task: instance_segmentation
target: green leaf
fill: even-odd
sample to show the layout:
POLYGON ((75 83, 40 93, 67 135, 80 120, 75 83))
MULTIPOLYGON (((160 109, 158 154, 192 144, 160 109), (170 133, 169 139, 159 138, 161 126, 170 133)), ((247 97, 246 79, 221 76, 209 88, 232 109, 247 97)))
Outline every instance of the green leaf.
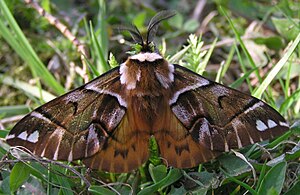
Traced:
POLYGON ((149 172, 153 181, 156 183, 157 183, 163 179, 165 176, 166 178, 167 172, 167 167, 165 165, 161 165, 155 166, 152 164, 150 164, 149 167, 149 172))
POLYGON ((181 29, 183 25, 183 20, 184 20, 182 15, 179 13, 176 14, 176 15, 168 20, 168 24, 178 29, 181 29))
POLYGON ((257 183, 257 185, 256 190, 260 188, 262 182, 264 177, 265 177, 265 173, 267 168, 267 166, 266 162, 265 162, 262 167, 260 173, 257 183))
POLYGON ((183 184, 185 188, 186 189, 193 193, 193 194, 202 192, 202 194, 205 194, 207 190, 208 190, 214 186, 218 186, 218 180, 216 174, 207 172, 208 171, 204 171, 200 172, 191 172, 187 173, 185 172, 183 173, 184 175, 187 179, 184 180, 183 184))
POLYGON ((298 181, 289 189, 291 190, 289 190, 284 194, 287 195, 295 195, 299 193, 300 191, 300 181, 298 181))
POLYGON ((258 188, 258 193, 259 195, 274 194, 280 194, 281 191, 284 183, 285 175, 287 167, 287 163, 285 162, 281 162, 271 168, 262 181, 262 183, 259 189, 258 188))
POLYGON ((279 195, 279 194, 274 187, 270 187, 272 188, 268 189, 268 191, 266 195, 279 195))
POLYGON ((138 195, 145 195, 152 194, 157 191, 162 189, 170 185, 180 179, 182 176, 181 170, 174 168, 176 169, 171 169, 166 177, 159 182, 145 188, 138 193, 138 195))
MULTIPOLYGON (((51 176, 53 182, 61 186, 63 186, 63 188, 60 188, 60 193, 64 194, 65 195, 70 195, 74 194, 72 190, 71 184, 72 181, 68 178, 63 175, 60 175, 55 173, 50 172, 51 176)), ((57 166, 53 165, 51 165, 51 168, 56 171, 61 173, 65 172, 65 169, 62 167, 57 166)))
POLYGON ((299 26, 296 25, 300 23, 300 20, 298 19, 293 19, 293 20, 285 18, 278 18, 272 17, 272 21, 276 29, 282 36, 288 40, 292 40, 296 38, 299 32, 299 26))
POLYGON ((136 15, 132 22, 138 29, 142 29, 144 26, 144 25, 146 18, 147 15, 145 11, 143 11, 136 15))
POLYGON ((116 195, 117 193, 110 190, 102 186, 99 186, 93 185, 89 187, 88 191, 92 193, 92 194, 99 195, 116 195))
POLYGON ((300 134, 300 119, 296 119, 298 120, 295 120, 293 125, 291 126, 291 130, 292 130, 294 135, 299 136, 300 134))
POLYGON ((187 194, 188 193, 187 190, 185 190, 184 186, 178 187, 180 188, 174 188, 176 187, 172 186, 170 191, 169 194, 170 195, 178 195, 187 194))
POLYGON ((265 45, 269 48, 274 50, 278 50, 282 48, 283 46, 282 38, 278 36, 273 36, 271 37, 259 37, 254 39, 254 42, 261 45, 265 45))
POLYGON ((299 159, 300 155, 300 148, 299 144, 295 145, 291 150, 291 151, 286 153, 285 160, 289 160, 287 161, 299 159))
MULTIPOLYGON (((0 194, 11 194, 10 187, 10 178, 11 177, 7 176, 1 179, 3 180, 0 182, 0 194)), ((1 173, 2 178, 3 177, 3 173, 1 173)))
POLYGON ((16 163, 11 172, 10 179, 10 189, 12 193, 16 191, 29 177, 30 175, 30 167, 28 167, 25 163, 21 162, 17 162, 19 163, 16 163))
POLYGON ((194 19, 189 19, 191 20, 188 20, 184 23, 183 28, 184 31, 192 33, 192 32, 196 32, 195 31, 199 26, 199 25, 198 21, 194 19))
POLYGON ((220 164, 227 173, 228 174, 231 176, 237 176, 243 174, 243 173, 251 171, 251 169, 247 163, 238 157, 237 156, 229 155, 224 155, 217 159, 219 159, 220 164))

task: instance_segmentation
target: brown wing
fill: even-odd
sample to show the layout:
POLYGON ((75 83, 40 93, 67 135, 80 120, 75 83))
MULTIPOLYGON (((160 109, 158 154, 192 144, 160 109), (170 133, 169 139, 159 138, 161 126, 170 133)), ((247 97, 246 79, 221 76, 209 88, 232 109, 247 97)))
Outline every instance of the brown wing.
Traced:
MULTIPOLYGON (((255 98, 235 90, 206 79, 192 72, 185 68, 175 65, 175 77, 174 92, 173 96, 169 102, 172 110, 176 117, 186 129, 189 139, 194 141, 212 151, 227 151, 233 148, 240 148, 244 146, 275 137, 280 135, 289 129, 289 127, 285 120, 278 112, 268 105, 261 101, 255 98)), ((207 159, 211 157, 209 155, 207 159)))
POLYGON ((138 168, 140 166, 147 160, 149 155, 148 152, 149 132, 145 131, 140 131, 136 124, 136 117, 133 115, 131 107, 128 107, 128 109, 120 124, 111 136, 106 145, 97 153, 93 156, 84 160, 84 164, 91 168, 115 173, 122 173, 131 171, 138 168))
POLYGON ((154 135, 159 147, 161 156, 164 160, 165 163, 169 166, 180 168, 189 168, 194 167, 198 165, 202 162, 205 162, 218 156, 221 152, 212 151, 204 145, 193 138, 186 127, 179 121, 169 107, 165 116, 161 118, 164 122, 163 128, 159 131, 155 132, 154 135))
POLYGON ((38 108, 23 118, 10 132, 6 139, 8 144, 15 146, 24 146, 36 154, 50 159, 59 160, 66 160, 70 161, 91 156, 98 152, 102 148, 110 144, 110 137, 124 116, 126 111, 126 102, 121 94, 119 94, 120 89, 119 76, 119 70, 116 68, 81 87, 53 100, 46 104, 38 108))

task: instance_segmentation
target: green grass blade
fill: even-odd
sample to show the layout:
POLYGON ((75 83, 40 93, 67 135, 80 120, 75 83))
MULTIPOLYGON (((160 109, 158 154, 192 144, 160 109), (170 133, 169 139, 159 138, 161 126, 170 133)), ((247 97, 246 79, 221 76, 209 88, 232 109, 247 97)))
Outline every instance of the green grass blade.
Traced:
POLYGON ((292 106, 294 102, 297 102, 300 98, 300 89, 297 90, 290 96, 286 99, 284 101, 281 105, 280 110, 279 108, 280 113, 287 113, 288 109, 292 106))
MULTIPOLYGON (((238 59, 240 63, 241 68, 244 74, 246 73, 247 75, 247 70, 246 68, 243 60, 239 50, 236 44, 234 44, 235 50, 237 54, 238 59)), ((249 77, 246 77, 246 81, 249 88, 249 90, 252 94, 253 88, 251 85, 249 77)))
POLYGON ((182 174, 180 169, 173 169, 172 167, 166 177, 157 183, 154 184, 150 186, 146 187, 137 194, 140 195, 145 195, 152 194, 156 192, 161 189, 165 188, 165 187, 170 185, 175 182, 182 177, 182 174))
POLYGON ((186 53, 189 49, 190 49, 191 45, 187 45, 189 46, 186 46, 181 50, 168 59, 169 62, 172 63, 178 63, 178 62, 186 53))
POLYGON ((11 106, 0 106, 0 118, 9 117, 22 114, 27 114, 30 110, 27 105, 15 105, 11 106))
MULTIPOLYGON (((220 8, 220 9, 222 13, 226 18, 228 20, 229 24, 235 35, 235 36, 239 43, 250 64, 252 68, 255 68, 256 66, 252 58, 239 34, 232 21, 225 11, 221 5, 220 8)), ((258 71, 255 71, 255 73, 260 82, 261 82, 261 78, 258 71)))
POLYGON ((228 174, 227 173, 225 170, 221 169, 224 174, 228 177, 228 179, 238 184, 243 187, 247 190, 253 195, 257 195, 257 192, 253 189, 252 188, 252 187, 245 183, 241 181, 240 181, 234 177, 233 177, 228 174))
POLYGON ((107 30, 108 28, 106 14, 106 5, 105 0, 98 0, 99 8, 98 15, 97 19, 98 18, 97 30, 99 30, 99 37, 98 35, 100 45, 103 52, 105 61, 107 61, 108 53, 108 51, 109 39, 107 30))
POLYGON ((92 54, 96 60, 97 65, 97 69, 100 74, 102 74, 110 69, 110 68, 104 57, 105 55, 104 51, 98 40, 93 28, 92 23, 90 23, 90 27, 91 41, 92 51, 91 49, 92 54))
POLYGON ((225 63, 223 64, 221 64, 221 66, 218 71, 215 81, 219 83, 220 83, 225 74, 229 67, 234 55, 235 48, 236 47, 232 46, 229 53, 225 63))
POLYGON ((48 92, 43 90, 40 90, 40 88, 36 86, 33 86, 27 83, 20 81, 16 79, 14 79, 8 76, 4 76, 0 74, 0 82, 2 82, 2 83, 19 89, 22 90, 26 93, 32 96, 39 98, 41 93, 42 95, 41 101, 47 102, 57 97, 48 92))
POLYGON ((5 1, 0 1, 0 10, 2 11, 2 15, 0 18, 0 33, 7 42, 25 62, 29 64, 31 70, 34 77, 40 77, 46 85, 54 90, 58 94, 64 93, 64 88, 55 79, 47 69, 38 57, 31 46, 20 28, 5 3, 5 1), (5 25, 6 22, 10 28, 5 25))
POLYGON ((230 87, 235 88, 236 88, 242 84, 244 80, 246 80, 252 73, 253 72, 259 68, 257 67, 253 69, 252 69, 244 74, 244 75, 231 84, 230 83, 230 87))
POLYGON ((300 40, 300 32, 292 44, 285 54, 283 56, 273 68, 261 84, 253 94, 254 97, 260 98, 268 86, 278 73, 280 70, 285 64, 296 48, 299 44, 300 40))
POLYGON ((258 190, 260 187, 262 183, 264 176, 265 178, 266 169, 267 167, 266 162, 265 162, 262 167, 261 171, 260 172, 259 178, 257 184, 256 190, 258 190))

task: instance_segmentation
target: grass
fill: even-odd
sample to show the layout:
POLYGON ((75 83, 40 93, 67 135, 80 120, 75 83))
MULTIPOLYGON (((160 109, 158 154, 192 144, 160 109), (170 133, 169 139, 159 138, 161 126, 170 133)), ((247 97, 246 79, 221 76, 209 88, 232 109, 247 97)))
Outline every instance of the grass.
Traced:
MULTIPOLYGON (((291 125, 291 131, 273 140, 246 147, 238 151, 225 153, 216 159, 192 169, 178 169, 165 166, 160 158, 155 141, 151 140, 150 149, 152 154, 148 162, 134 172, 125 174, 114 174, 97 171, 90 171, 83 167, 80 161, 69 163, 51 161, 34 157, 29 153, 25 153, 19 148, 12 149, 5 143, 4 138, 16 121, 14 117, 25 114, 34 108, 65 92, 64 82, 70 80, 73 89, 83 84, 83 80, 80 76, 80 56, 71 45, 71 43, 45 21, 37 18, 38 14, 33 10, 23 6, 24 2, 0 1, 0 43, 4 45, 0 50, 0 80, 1 84, 0 95, 0 138, 0 169, 0 194, 22 193, 71 194, 87 193, 98 194, 183 194, 187 193, 204 194, 296 194, 300 187, 299 176, 299 137, 300 73, 298 69, 300 58, 300 28, 294 20, 300 14, 299 10, 293 11, 299 4, 287 0, 277 5, 276 10, 259 3, 254 4, 247 1, 243 4, 233 0, 226 3, 216 1, 212 4, 215 9, 211 10, 219 13, 204 30, 198 22, 187 15, 195 8, 190 5, 189 10, 179 10, 177 16, 161 25, 160 29, 165 33, 157 39, 158 46, 172 63, 178 63, 208 77, 240 90, 246 89, 253 95, 263 99, 281 113, 291 125), (250 39, 243 36, 249 24, 240 17, 235 17, 233 13, 238 6, 265 11, 261 18, 267 27, 262 26, 252 31, 255 36, 250 39), (63 62, 58 65, 67 64, 67 70, 58 77, 44 65, 58 53, 63 62), (280 13, 284 13, 280 19, 272 19, 275 27, 271 34, 266 30, 272 25, 267 18, 272 12, 276 17, 280 13), (229 46, 220 44, 227 37, 235 37, 229 46), (191 35, 201 28, 203 32, 202 36, 191 35), (56 53, 45 43, 49 39, 55 49, 56 53), (263 56, 270 60, 266 63, 258 63, 263 56), (72 62, 76 64, 74 68, 75 75, 70 71, 72 62), (291 30, 298 32, 294 37, 287 33, 291 30), (264 56, 255 55, 254 51, 264 54, 264 56), (11 65, 9 58, 18 63, 11 65), (287 22, 291 24, 289 28, 285 26, 287 22), (219 64, 216 69, 214 63, 219 64), (12 13, 12 10, 20 10, 12 13)), ((126 58, 125 51, 128 51, 128 43, 120 33, 112 31, 111 26, 117 23, 134 21, 143 32, 145 21, 155 13, 152 9, 143 7, 143 12, 131 5, 115 1, 105 5, 105 1, 90 1, 91 21, 83 20, 74 24, 73 33, 79 33, 78 38, 87 43, 91 57, 85 59, 89 67, 88 74, 91 79, 116 65, 115 57, 120 64, 126 58), (120 12, 113 8, 117 5, 123 8, 120 12)), ((47 11, 58 11, 46 0, 42 3, 47 7, 47 11)), ((169 5, 163 9, 175 9, 174 5, 169 5)), ((72 8, 81 8, 80 5, 71 4, 72 8)), ((249 21, 257 21, 257 18, 250 18, 249 21)), ((65 6, 56 2, 58 6, 65 6)))

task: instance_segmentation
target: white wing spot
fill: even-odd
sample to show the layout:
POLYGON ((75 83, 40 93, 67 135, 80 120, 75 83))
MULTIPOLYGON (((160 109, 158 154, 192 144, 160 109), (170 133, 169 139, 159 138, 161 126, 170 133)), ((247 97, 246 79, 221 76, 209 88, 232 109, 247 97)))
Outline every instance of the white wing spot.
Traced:
POLYGON ((27 140, 27 135, 28 137, 27 131, 25 131, 23 132, 17 136, 18 138, 23 140, 27 140))
POLYGON ((289 124, 285 122, 280 121, 279 124, 280 126, 289 127, 289 124))
POLYGON ((249 139, 251 144, 254 144, 255 143, 250 135, 249 134, 249 139))
POLYGON ((6 136, 6 140, 15 138, 15 134, 10 134, 6 136))
POLYGON ((73 149, 72 149, 69 154, 68 158, 68 162, 69 162, 73 161, 73 157, 72 152, 73 154, 73 149))
POLYGON ((224 140, 224 146, 225 152, 228 152, 229 151, 229 147, 227 142, 225 138, 224 140))
POLYGON ((32 133, 27 137, 27 141, 32 142, 30 143, 34 143, 38 142, 39 137, 39 133, 37 130, 32 133))
POLYGON ((53 157, 53 160, 57 160, 58 156, 58 155, 60 144, 58 144, 53 157))
POLYGON ((250 107, 246 110, 243 112, 246 114, 251 111, 255 110, 255 109, 260 107, 264 105, 264 103, 260 101, 260 102, 255 103, 254 105, 250 107))
MULTIPOLYGON (((234 129, 238 145, 238 148, 242 148, 242 143, 238 133, 238 128, 241 126, 243 126, 243 124, 240 120, 236 119, 232 121, 233 124, 232 125, 234 129)), ((249 138, 252 139, 250 136, 249 134, 249 138)))
POLYGON ((273 128, 277 126, 276 122, 270 119, 268 119, 267 123, 268 121, 268 126, 269 128, 273 128))
POLYGON ((262 131, 264 131, 268 129, 268 128, 265 123, 260 120, 257 120, 256 122, 256 126, 257 130, 262 131))
POLYGON ((49 138, 50 140, 54 138, 54 139, 58 139, 59 141, 56 149, 52 159, 55 160, 57 160, 58 156, 58 154, 62 138, 65 133, 65 131, 64 131, 59 128, 57 128, 51 135, 49 138))
POLYGON ((45 147, 40 156, 43 157, 44 157, 45 153, 46 147, 45 147))

